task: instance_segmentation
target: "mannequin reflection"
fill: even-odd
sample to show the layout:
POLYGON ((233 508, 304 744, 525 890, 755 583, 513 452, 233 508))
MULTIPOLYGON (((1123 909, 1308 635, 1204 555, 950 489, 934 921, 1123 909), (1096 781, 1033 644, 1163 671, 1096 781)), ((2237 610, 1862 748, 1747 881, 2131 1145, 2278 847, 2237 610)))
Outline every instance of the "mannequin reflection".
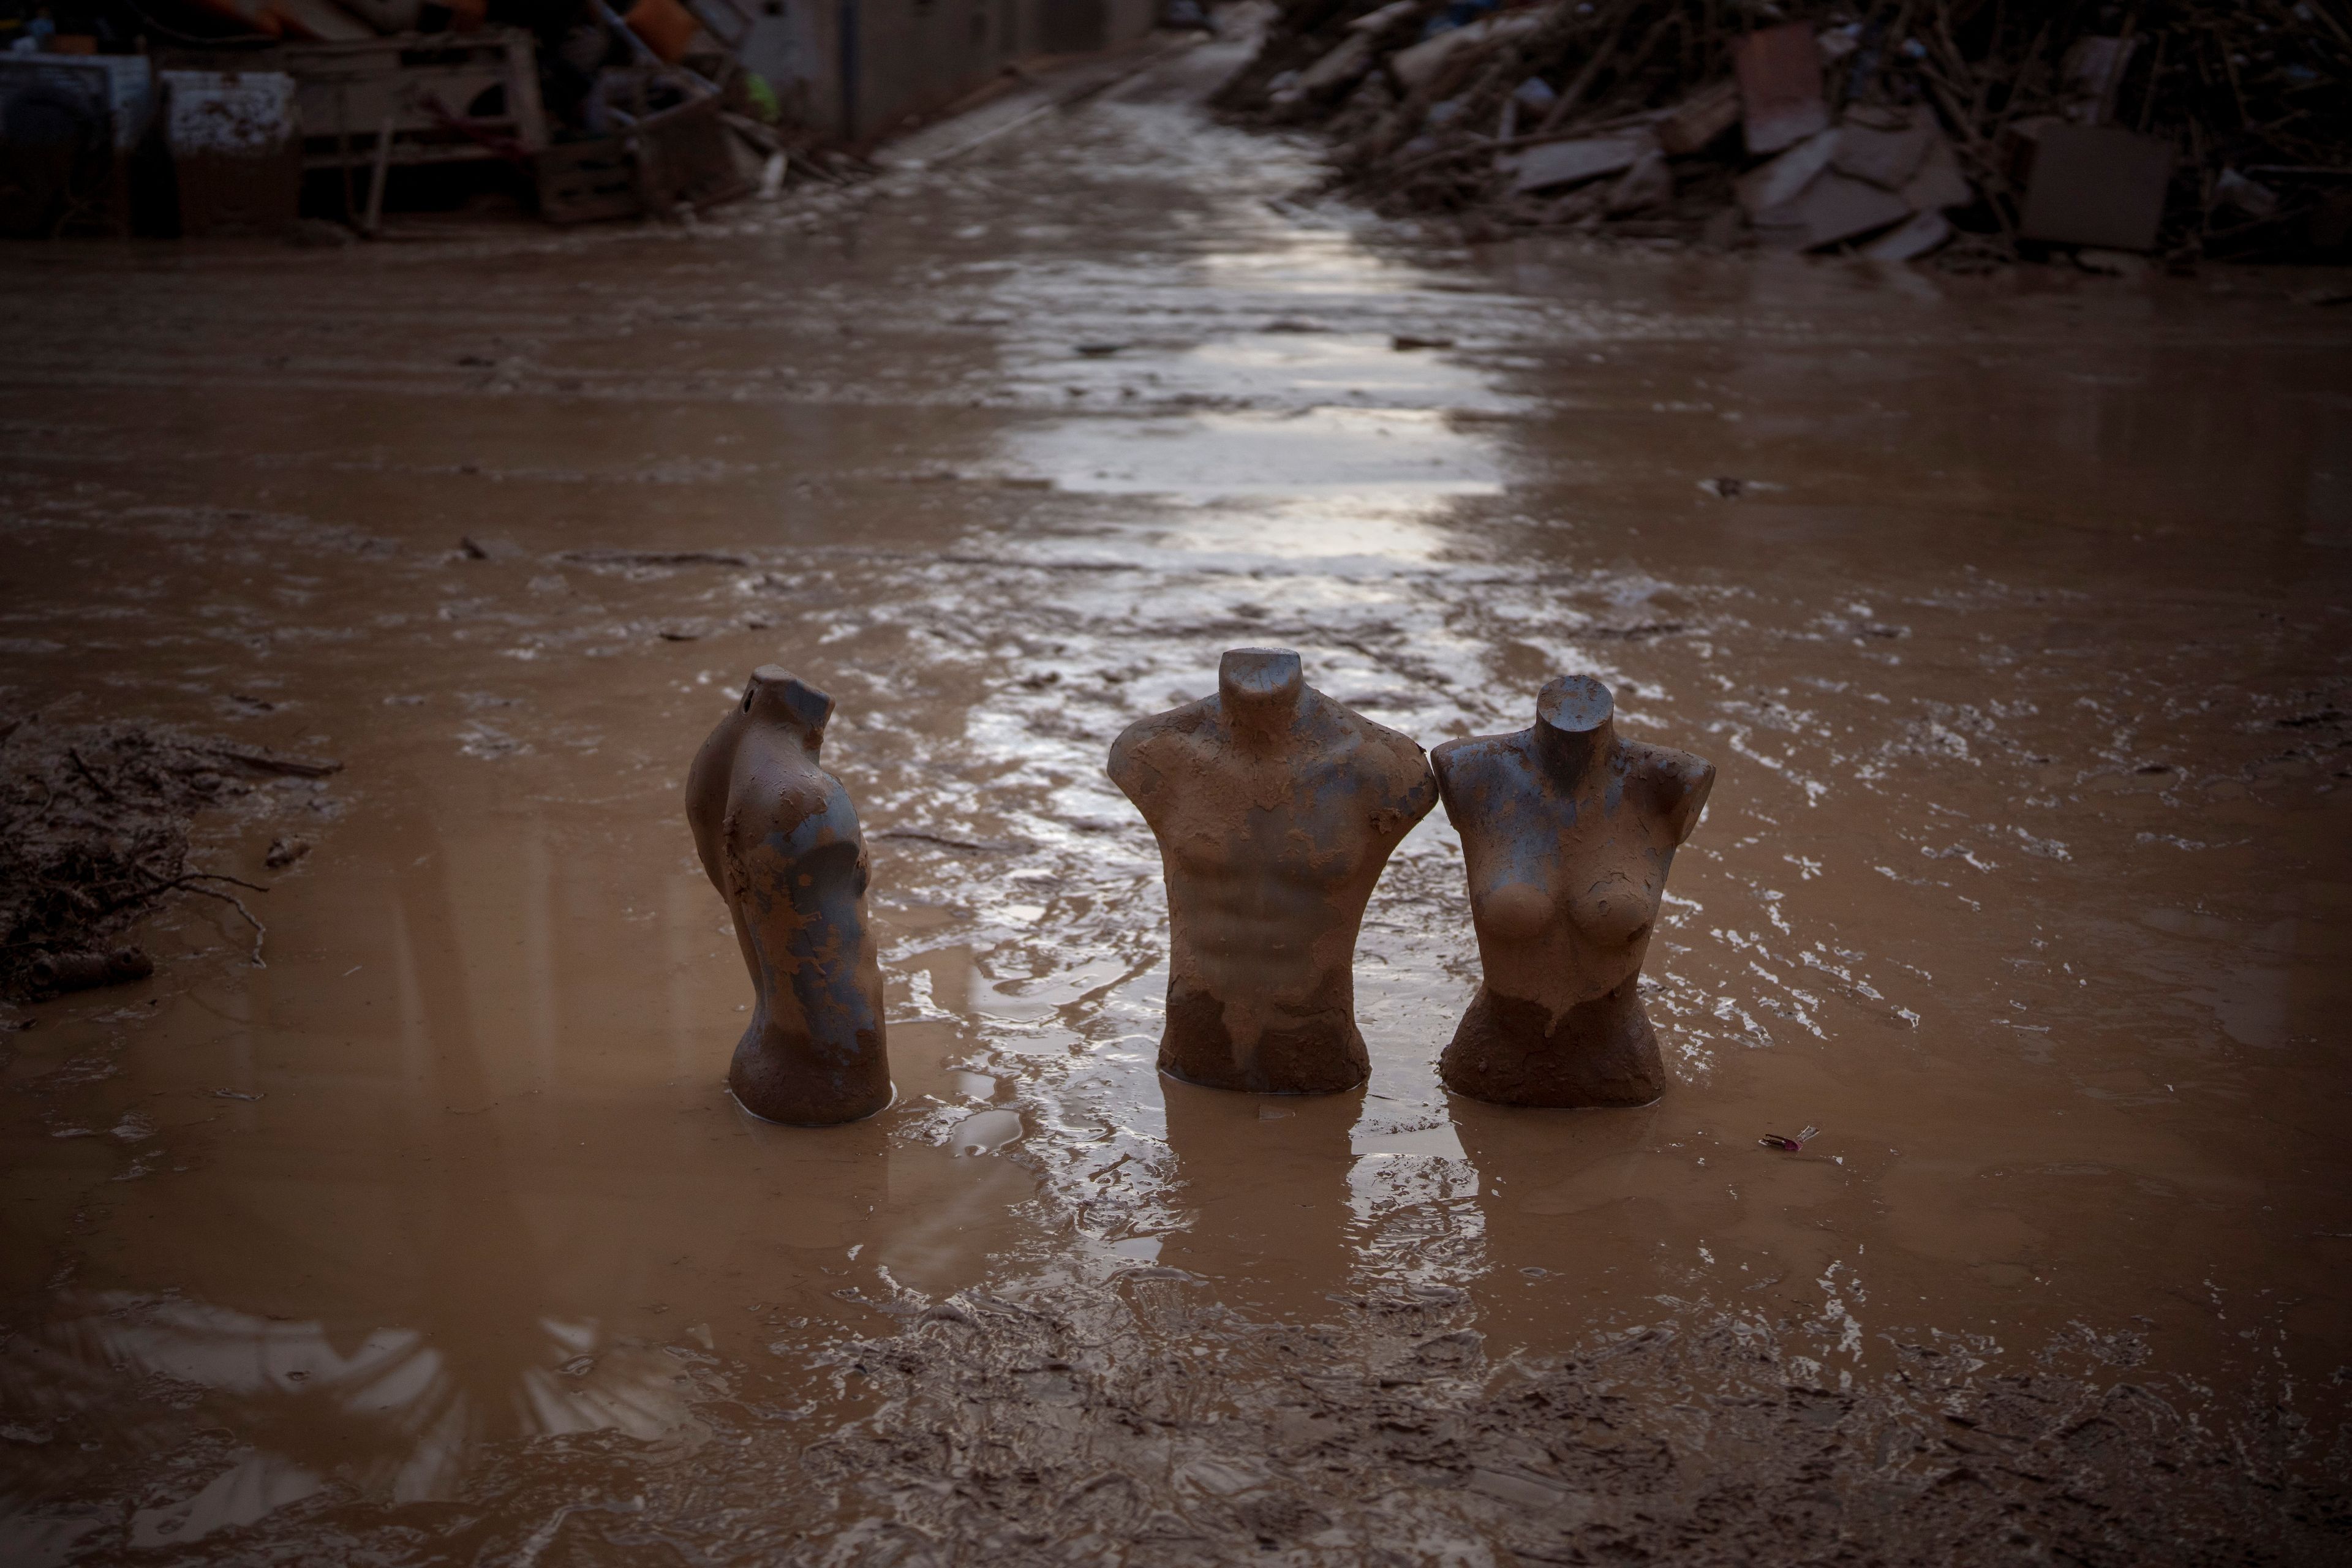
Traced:
MULTIPOLYGON (((1675 1287, 1664 1271, 1687 1260, 1688 1249, 1677 1247, 1671 1261, 1661 1256, 1660 1240, 1711 1173, 1658 1152, 1660 1117, 1674 1114, 1670 1106, 1605 1116, 1491 1104, 1454 1095, 1446 1110, 1476 1181, 1479 1245, 1486 1268, 1465 1284, 1478 1302, 1481 1325, 1500 1342, 1540 1343, 1554 1348, 1582 1331, 1583 1306, 1675 1287)), ((1727 1225, 1738 1207, 1737 1198, 1721 1199, 1727 1225)))
POLYGON ((1713 766, 1694 755, 1616 738, 1611 692, 1597 680, 1580 676, 1553 680, 1539 696, 1536 723, 1517 733, 1450 742, 1432 758, 1450 819, 1461 834, 1485 979, 1439 1064, 1442 1078, 1454 1091, 1499 1103, 1556 1107, 1641 1105, 1658 1098, 1665 1085, 1654 1036, 1636 987, 1674 853, 1697 822, 1716 774, 1713 766))
POLYGON ((1185 1213, 1184 1228, 1162 1233, 1156 1260, 1216 1281, 1218 1299, 1232 1306, 1286 1314, 1306 1314, 1328 1308, 1327 1295, 1347 1289, 1356 1258, 1350 1184, 1352 1129, 1363 1111, 1364 1092, 1360 1088, 1321 1096, 1264 1098, 1222 1091, 1162 1078, 1168 1143, 1172 1161, 1171 1197, 1185 1213))
POLYGON ((1161 848, 1171 916, 1171 969, 1160 1066, 1164 1072, 1210 1087, 1283 1092, 1325 1092, 1354 1086, 1369 1076, 1369 1056, 1353 1017, 1352 954, 1366 904, 1391 852, 1437 798, 1426 756, 1412 739, 1366 720, 1304 684, 1297 654, 1285 650, 1234 649, 1222 657, 1217 694, 1131 725, 1112 746, 1107 771, 1150 825, 1161 848))

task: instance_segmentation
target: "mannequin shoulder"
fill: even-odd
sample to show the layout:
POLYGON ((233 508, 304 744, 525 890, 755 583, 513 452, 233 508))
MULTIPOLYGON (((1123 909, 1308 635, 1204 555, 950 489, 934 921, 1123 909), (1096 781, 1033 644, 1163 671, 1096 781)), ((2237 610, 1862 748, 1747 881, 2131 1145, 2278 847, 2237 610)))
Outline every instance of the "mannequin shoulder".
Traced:
POLYGON ((1318 692, 1318 727, 1360 764, 1405 776, 1427 776, 1430 766, 1427 752, 1412 736, 1383 725, 1318 692))
POLYGON ((756 804, 768 815, 766 808, 790 802, 796 817, 813 808, 818 792, 808 776, 812 772, 795 746, 785 746, 758 722, 740 712, 730 712, 709 735, 689 766, 686 786, 691 810, 738 813, 745 804, 756 804))
POLYGON ((1641 742, 1624 742, 1629 777, 1637 780, 1672 821, 1676 843, 1687 837, 1706 803, 1716 777, 1716 765, 1695 754, 1641 742))
POLYGON ((707 855, 723 843, 743 856, 763 850, 793 858, 831 843, 859 840, 858 820, 845 788, 825 772, 803 761, 793 766, 777 757, 738 753, 732 766, 689 779, 689 816, 707 855))
POLYGON ((1131 793, 1136 785, 1145 783, 1147 773, 1164 774, 1181 766, 1186 758, 1200 753, 1208 737, 1203 733, 1214 721, 1208 700, 1201 700, 1164 712, 1137 720, 1121 731, 1110 747, 1106 766, 1111 779, 1131 793))
POLYGON ((1439 790, 1428 754, 1415 739, 1332 703, 1331 708, 1346 742, 1344 771, 1372 784, 1384 798, 1381 811, 1395 815, 1384 818, 1401 834, 1439 803, 1439 790))
POLYGON ((1644 742, 1628 742, 1622 743, 1627 758, 1628 773, 1661 792, 1682 794, 1706 789, 1712 783, 1716 771, 1714 764, 1693 753, 1644 742))
POLYGON ((795 847, 805 852, 838 843, 863 847, 860 824, 846 788, 828 772, 813 768, 802 782, 792 805, 799 808, 790 839, 795 847))
POLYGON ((1444 742, 1431 752, 1430 760, 1441 786, 1450 793, 1464 789, 1478 789, 1519 772, 1522 760, 1516 735, 1494 735, 1462 738, 1444 742))
POLYGON ((732 711, 717 725, 698 749, 688 768, 685 790, 690 816, 698 818, 723 808, 725 798, 730 787, 733 762, 740 730, 741 715, 732 711))

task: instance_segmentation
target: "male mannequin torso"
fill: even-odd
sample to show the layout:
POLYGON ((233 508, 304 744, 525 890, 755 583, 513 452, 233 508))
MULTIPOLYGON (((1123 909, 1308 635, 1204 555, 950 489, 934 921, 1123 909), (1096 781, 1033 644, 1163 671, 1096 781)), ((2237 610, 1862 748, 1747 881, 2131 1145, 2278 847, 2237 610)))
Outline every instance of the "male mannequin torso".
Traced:
POLYGON ((1435 802, 1436 788, 1422 749, 1409 738, 1366 720, 1304 684, 1295 652, 1242 649, 1223 656, 1218 694, 1132 724, 1112 746, 1108 772, 1142 813, 1160 843, 1170 900, 1171 959, 1168 1015, 1159 1061, 1163 1071, 1214 1088, 1315 1093, 1349 1088, 1369 1075, 1369 1057, 1353 1018, 1352 956, 1362 913, 1390 853, 1435 802))

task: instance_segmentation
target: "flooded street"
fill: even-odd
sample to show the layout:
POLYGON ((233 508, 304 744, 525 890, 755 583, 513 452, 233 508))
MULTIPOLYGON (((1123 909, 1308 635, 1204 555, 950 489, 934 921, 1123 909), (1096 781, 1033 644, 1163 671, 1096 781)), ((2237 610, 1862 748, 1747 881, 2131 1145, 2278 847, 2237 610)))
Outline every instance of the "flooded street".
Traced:
POLYGON ((1216 127, 1198 106, 1241 47, 1207 45, 943 165, 937 131, 876 184, 681 232, 463 231, 436 245, 18 250, 0 260, 20 310, 0 388, 0 711, 64 724, 131 717, 344 763, 199 817, 197 864, 259 882, 265 967, 227 905, 191 900, 143 929, 154 979, 0 1012, 6 1237, 0 1253, 0 1556, 10 1562, 726 1563, 1779 1561, 1826 1555, 1866 1507, 1895 1540, 1982 1518, 1981 1561, 2295 1561, 2342 1552, 2352 1315, 2352 321, 2242 273, 2129 283, 2030 268, 1988 277, 1531 243, 1474 253, 1314 198, 1310 147, 1216 127), (1371 899, 1355 967, 1370 1083, 1313 1099, 1201 1089, 1156 1074, 1169 942, 1158 847, 1102 765, 1129 722, 1212 691, 1222 650, 1296 647, 1311 686, 1424 744, 1524 727, 1548 679, 1598 676, 1627 737, 1698 752, 1720 770, 1703 823, 1677 858, 1644 986, 1673 1087, 1643 1110, 1530 1112, 1448 1096, 1434 1066, 1479 977, 1458 837, 1438 811, 1406 838, 1371 899), (686 765, 755 666, 775 662, 835 699, 825 750, 869 840, 896 1103, 867 1122, 819 1131, 755 1122, 723 1083, 751 989, 683 818, 686 765), (283 871, 263 851, 297 828, 317 847, 283 871), (1771 1539, 1696 1544, 1720 1520, 1771 1539))

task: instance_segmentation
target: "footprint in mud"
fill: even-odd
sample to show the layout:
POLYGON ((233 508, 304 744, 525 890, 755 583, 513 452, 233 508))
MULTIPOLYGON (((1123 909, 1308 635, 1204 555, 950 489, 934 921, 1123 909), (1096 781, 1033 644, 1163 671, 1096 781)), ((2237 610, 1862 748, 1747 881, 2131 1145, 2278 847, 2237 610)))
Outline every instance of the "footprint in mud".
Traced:
POLYGON ((960 1121, 951 1132, 950 1145, 955 1157, 990 1154, 1021 1137, 1024 1128, 1018 1113, 1009 1110, 997 1109, 980 1111, 960 1121))

